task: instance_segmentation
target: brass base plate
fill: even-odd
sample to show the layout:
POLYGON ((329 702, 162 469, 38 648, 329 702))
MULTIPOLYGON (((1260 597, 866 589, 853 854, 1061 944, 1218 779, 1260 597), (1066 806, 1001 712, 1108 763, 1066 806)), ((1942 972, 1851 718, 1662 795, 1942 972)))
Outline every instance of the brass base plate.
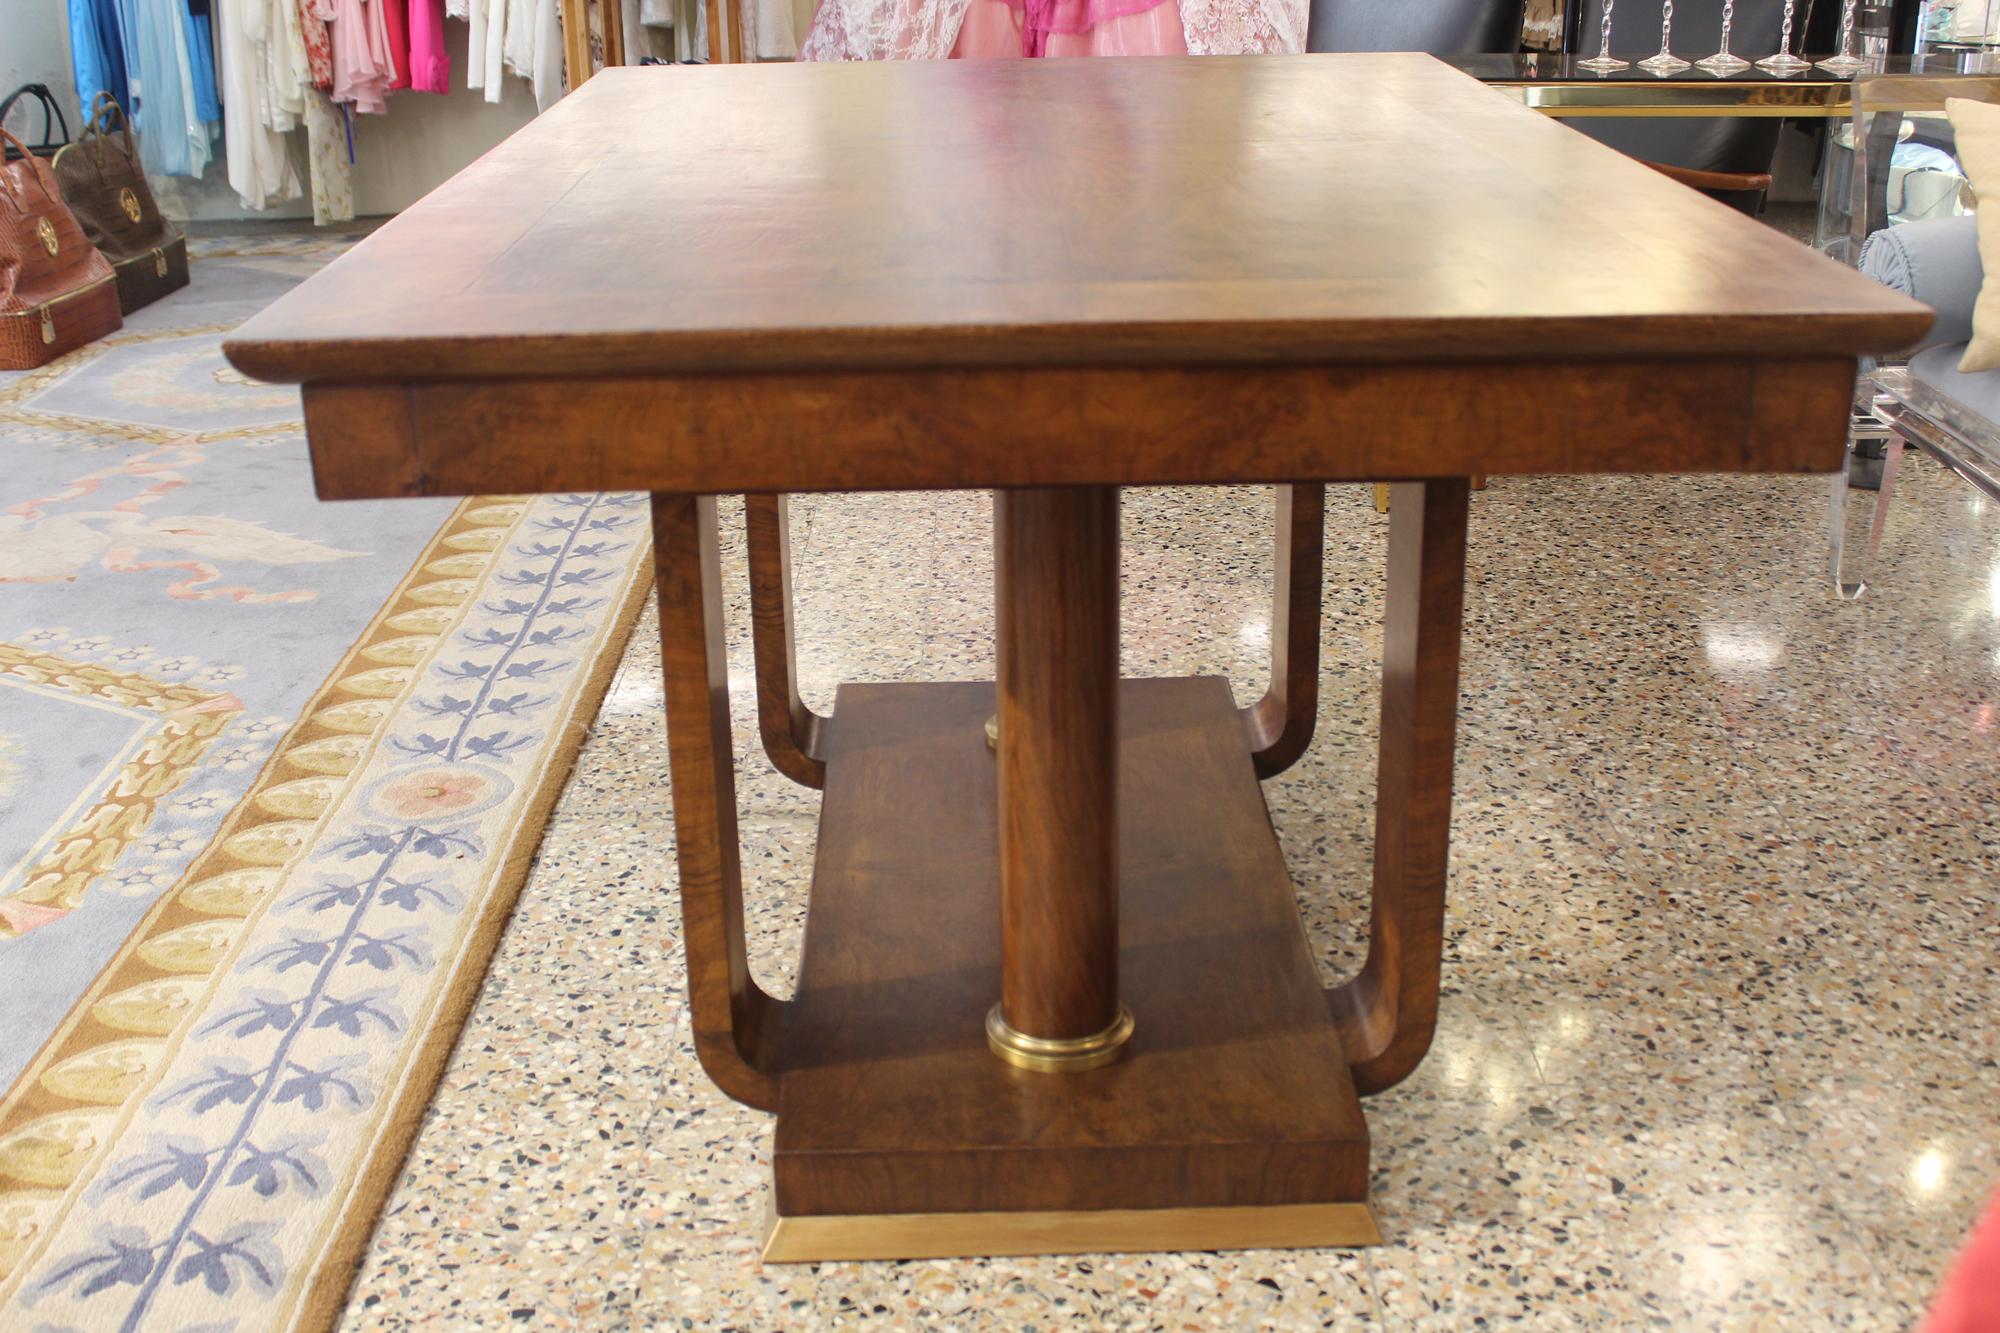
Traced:
POLYGON ((1101 1253, 1350 1247, 1380 1244, 1382 1239, 1371 1210, 1365 1202, 1130 1210, 780 1216, 771 1214, 762 1255, 764 1263, 920 1259, 1101 1253))

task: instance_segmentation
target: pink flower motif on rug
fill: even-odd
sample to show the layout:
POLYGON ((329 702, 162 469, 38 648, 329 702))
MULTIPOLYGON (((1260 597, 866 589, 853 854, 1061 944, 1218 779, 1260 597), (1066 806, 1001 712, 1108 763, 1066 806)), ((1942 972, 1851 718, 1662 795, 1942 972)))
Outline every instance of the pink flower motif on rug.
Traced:
POLYGON ((376 801, 382 809, 399 818, 417 820, 458 814, 483 801, 493 784, 484 776, 462 769, 433 768, 403 775, 380 789, 376 801))

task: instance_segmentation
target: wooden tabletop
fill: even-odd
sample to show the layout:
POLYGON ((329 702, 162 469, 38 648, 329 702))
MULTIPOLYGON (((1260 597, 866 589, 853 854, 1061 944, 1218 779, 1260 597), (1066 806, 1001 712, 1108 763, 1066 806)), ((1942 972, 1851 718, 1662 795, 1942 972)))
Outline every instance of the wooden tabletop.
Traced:
POLYGON ((772 65, 610 69, 255 318, 226 343, 232 362, 274 381, 368 383, 756 371, 1540 360, 1580 357, 1848 356, 1908 344, 1929 325, 1929 311, 1422 55, 772 65))

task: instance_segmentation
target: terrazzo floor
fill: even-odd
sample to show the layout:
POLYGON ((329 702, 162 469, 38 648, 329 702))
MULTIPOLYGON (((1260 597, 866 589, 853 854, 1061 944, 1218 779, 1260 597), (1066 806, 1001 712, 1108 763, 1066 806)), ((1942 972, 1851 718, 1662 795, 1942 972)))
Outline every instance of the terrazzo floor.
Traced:
MULTIPOLYGON (((718 1094, 694 1062, 684 999, 654 620, 641 623, 353 1290, 344 1327, 1154 1329, 1347 1327, 1902 1328, 1914 1321, 2000 1170, 2000 512, 1926 460, 1907 468, 1869 595, 1837 603, 1823 583, 1825 484, 1821 478, 1501 479, 1474 498, 1444 1002, 1433 1053, 1409 1082, 1370 1101, 1375 1202, 1388 1242, 1371 1250, 770 1267, 756 1264, 772 1122, 718 1094)), ((990 677, 991 571, 986 497, 881 495, 794 502, 802 671, 808 700, 826 710, 836 680, 990 677)), ((1329 980, 1358 964, 1370 844, 1384 520, 1352 486, 1329 495, 1323 714, 1309 758, 1265 788, 1329 980)), ((1225 673, 1244 700, 1260 689, 1268 637, 1269 491, 1127 493, 1124 649, 1128 674, 1225 673)), ((724 506, 742 822, 756 974, 785 995, 801 931, 817 796, 778 777, 754 745, 739 507, 724 506)))

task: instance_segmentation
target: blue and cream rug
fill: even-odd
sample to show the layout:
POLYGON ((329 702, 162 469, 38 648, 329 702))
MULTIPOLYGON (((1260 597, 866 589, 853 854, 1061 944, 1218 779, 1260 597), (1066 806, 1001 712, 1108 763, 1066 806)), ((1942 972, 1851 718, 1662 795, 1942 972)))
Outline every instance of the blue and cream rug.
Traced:
POLYGON ((323 504, 313 498, 295 391, 245 381, 218 354, 221 335, 337 252, 312 237, 198 245, 192 287, 138 314, 121 333, 39 372, 0 376, 0 1276, 0 1328, 249 1330, 328 1323, 484 972, 554 801, 643 599, 650 562, 644 497, 615 495, 323 504))

